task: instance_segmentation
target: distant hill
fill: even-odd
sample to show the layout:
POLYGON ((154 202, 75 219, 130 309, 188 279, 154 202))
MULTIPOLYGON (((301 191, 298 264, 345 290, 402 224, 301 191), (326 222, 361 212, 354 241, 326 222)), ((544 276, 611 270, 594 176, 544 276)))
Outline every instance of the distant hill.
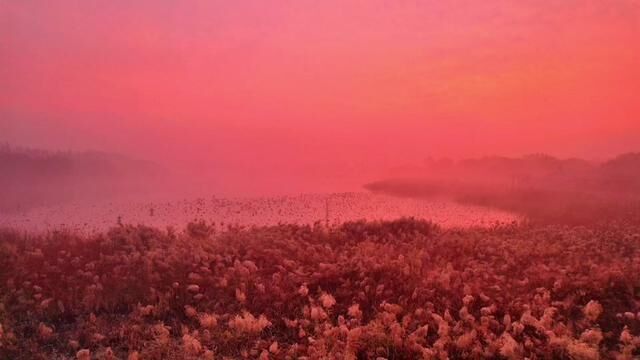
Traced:
POLYGON ((122 155, 99 152, 56 152, 36 149, 18 148, 3 144, 0 148, 0 211, 15 211, 24 210, 36 206, 56 204, 77 200, 85 200, 89 201, 111 198, 115 196, 127 196, 146 191, 149 182, 166 172, 162 167, 152 162, 132 159, 122 155))
POLYGON ((627 153, 619 156, 602 164, 599 170, 599 179, 601 186, 605 186, 623 192, 636 193, 640 193, 640 153, 627 153))

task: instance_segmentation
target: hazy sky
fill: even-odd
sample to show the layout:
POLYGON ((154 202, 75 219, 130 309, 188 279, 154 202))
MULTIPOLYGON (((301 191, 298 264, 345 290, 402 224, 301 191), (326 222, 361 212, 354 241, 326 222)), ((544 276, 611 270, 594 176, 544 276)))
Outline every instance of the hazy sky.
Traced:
POLYGON ((249 1, 36 1, 0 1, 0 141, 35 147, 116 151, 170 164, 203 165, 219 174, 311 173, 329 170, 348 173, 377 166, 417 160, 430 155, 470 156, 546 152, 562 156, 606 157, 614 153, 640 149, 640 0, 565 0, 345 1, 341 0, 249 1))

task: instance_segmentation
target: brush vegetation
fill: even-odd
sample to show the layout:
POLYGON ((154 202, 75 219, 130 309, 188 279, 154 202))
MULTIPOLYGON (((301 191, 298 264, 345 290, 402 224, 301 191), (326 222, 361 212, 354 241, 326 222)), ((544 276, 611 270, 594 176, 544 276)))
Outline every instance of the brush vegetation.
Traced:
POLYGON ((454 359, 494 358, 499 359, 545 358, 569 359, 632 358, 640 357, 640 249, 640 225, 623 221, 602 226, 578 227, 525 224, 502 224, 490 228, 442 229, 432 223, 408 219, 386 222, 352 222, 330 227, 322 226, 221 227, 201 222, 190 223, 183 231, 126 225, 118 226, 105 233, 82 235, 65 232, 31 235, 8 230, 0 232, 0 359, 454 359))

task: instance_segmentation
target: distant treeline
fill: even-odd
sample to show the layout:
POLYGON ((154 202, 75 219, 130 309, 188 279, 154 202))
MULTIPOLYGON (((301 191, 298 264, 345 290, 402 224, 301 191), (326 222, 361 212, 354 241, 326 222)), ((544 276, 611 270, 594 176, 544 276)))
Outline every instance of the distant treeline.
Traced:
POLYGON ((458 161, 428 159, 421 167, 414 169, 410 175, 377 181, 364 186, 371 191, 411 197, 449 196, 460 202, 490 206, 522 213, 529 216, 531 220, 553 223, 581 223, 616 220, 628 213, 638 213, 634 209, 640 207, 640 153, 628 153, 600 163, 579 159, 560 159, 542 154, 530 155, 519 158, 491 157, 458 161))
POLYGON ((33 149, 12 147, 6 144, 0 146, 0 211, 15 211, 24 210, 36 206, 56 204, 74 200, 94 200, 144 189, 144 182, 153 176, 161 173, 162 169, 153 162, 134 160, 121 155, 98 152, 55 152, 33 149))

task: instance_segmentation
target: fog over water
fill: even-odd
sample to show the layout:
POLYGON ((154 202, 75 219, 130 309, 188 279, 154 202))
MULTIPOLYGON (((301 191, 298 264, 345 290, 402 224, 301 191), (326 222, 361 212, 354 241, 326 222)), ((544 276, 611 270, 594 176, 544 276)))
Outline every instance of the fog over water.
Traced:
POLYGON ((68 0, 0 0, 0 359, 249 360, 567 359, 576 360, 640 360, 640 0, 68 0))

